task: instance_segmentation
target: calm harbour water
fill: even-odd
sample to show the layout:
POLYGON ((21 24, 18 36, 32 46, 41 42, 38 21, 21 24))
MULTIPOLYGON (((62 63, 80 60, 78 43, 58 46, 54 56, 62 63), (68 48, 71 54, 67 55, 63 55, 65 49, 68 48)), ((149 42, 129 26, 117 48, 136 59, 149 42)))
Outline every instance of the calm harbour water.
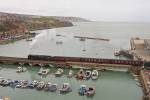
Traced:
MULTIPOLYGON (((130 41, 129 41, 131 37, 135 37, 150 38, 150 24, 139 24, 135 23, 131 24, 127 23, 112 23, 88 22, 82 23, 75 23, 74 22, 75 26, 62 28, 41 30, 35 32, 43 34, 37 36, 32 42, 28 42, 24 40, 19 41, 5 45, 0 45, 0 56, 4 56, 27 57, 28 54, 40 54, 55 55, 76 56, 91 57, 112 58, 116 58, 112 53, 117 49, 123 48, 128 49, 130 48, 130 41), (77 36, 87 36, 94 37, 107 38, 111 41, 87 40, 82 42, 72 36, 77 36), (56 44, 57 41, 62 41, 64 44, 56 44), (59 34, 63 36, 55 36, 59 34), (86 51, 82 52, 84 48, 86 51)), ((13 79, 24 79, 31 80, 35 79, 40 80, 46 80, 52 82, 57 82, 60 86, 64 82, 70 82, 73 88, 73 92, 65 95, 60 95, 58 91, 55 93, 25 89, 14 89, 7 87, 0 87, 0 96, 9 96, 13 100, 47 100, 51 99, 56 100, 71 100, 69 99, 78 100, 89 100, 87 99, 96 100, 141 100, 142 94, 142 90, 136 84, 132 77, 129 73, 108 71, 102 72, 100 78, 96 81, 88 80, 90 81, 77 81, 75 78, 69 79, 64 75, 63 77, 59 78, 55 78, 54 75, 50 75, 45 78, 42 78, 37 75, 39 68, 32 67, 28 67, 28 71, 24 73, 17 75, 16 70, 17 65, 0 65, 3 68, 0 72, 0 76, 13 79), (82 84, 92 85, 96 85, 96 95, 92 98, 88 98, 85 96, 79 96, 77 92, 78 87, 82 84)), ((57 69, 52 69, 51 73, 57 69)), ((65 71, 67 72, 67 68, 65 71)), ((125 58, 120 58, 123 59, 125 58)))
MULTIPOLYGON (((59 91, 53 93, 51 92, 38 91, 35 89, 21 89, 15 88, 15 89, 8 87, 0 87, 0 95, 3 96, 8 96, 13 100, 47 100, 51 99, 56 100, 71 100, 69 99, 76 100, 140 100, 142 96, 142 93, 141 88, 138 87, 130 74, 125 72, 117 72, 109 71, 101 72, 100 71, 101 75, 97 81, 88 80, 86 81, 78 81, 74 78, 67 78, 66 73, 67 75, 68 69, 65 69, 65 75, 64 75, 60 78, 54 78, 56 77, 52 74, 57 70, 55 68, 51 69, 51 74, 46 77, 43 78, 43 77, 38 76, 37 72, 38 72, 40 68, 38 67, 27 67, 28 69, 28 71, 24 73, 19 73, 21 74, 16 73, 16 65, 0 65, 0 66, 4 69, 0 70, 0 76, 7 78, 16 79, 35 80, 40 80, 49 81, 53 83, 58 83, 59 87, 60 88, 63 82, 69 82, 71 85, 73 90, 72 92, 65 95, 60 94, 59 91), (79 86, 82 84, 91 85, 96 87, 96 93, 93 98, 89 98, 85 96, 79 96, 78 93, 79 86)), ((77 72, 77 70, 73 70, 76 72, 77 72)))

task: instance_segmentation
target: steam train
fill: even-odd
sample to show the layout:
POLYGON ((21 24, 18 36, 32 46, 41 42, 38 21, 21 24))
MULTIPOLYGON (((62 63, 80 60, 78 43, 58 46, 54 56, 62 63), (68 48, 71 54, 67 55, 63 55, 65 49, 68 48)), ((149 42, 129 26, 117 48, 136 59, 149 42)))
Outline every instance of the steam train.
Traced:
POLYGON ((53 56, 39 55, 28 55, 28 59, 33 60, 37 60, 52 61, 67 62, 79 62, 92 63, 107 64, 118 64, 129 65, 140 66, 144 63, 142 61, 128 60, 111 59, 105 59, 101 58, 103 59, 99 58, 90 58, 76 57, 72 57, 58 56, 53 56))

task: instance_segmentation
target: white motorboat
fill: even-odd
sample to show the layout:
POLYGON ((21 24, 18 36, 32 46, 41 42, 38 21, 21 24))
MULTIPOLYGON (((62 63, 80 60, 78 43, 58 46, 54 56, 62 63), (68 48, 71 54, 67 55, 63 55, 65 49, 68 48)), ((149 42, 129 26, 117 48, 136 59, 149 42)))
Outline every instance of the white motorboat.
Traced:
POLYGON ((19 73, 24 72, 28 69, 27 68, 19 66, 18 68, 17 66, 17 71, 15 72, 19 73))
POLYGON ((95 87, 91 86, 87 88, 87 90, 86 95, 89 96, 93 96, 95 93, 95 87))
POLYGON ((87 80, 91 78, 91 71, 86 71, 85 74, 85 79, 87 79, 87 80))
POLYGON ((42 67, 38 73, 40 75, 48 75, 50 71, 50 69, 42 69, 42 67))
POLYGON ((92 73, 91 78, 94 80, 98 79, 99 75, 98 71, 97 70, 93 70, 92 73))
POLYGON ((68 77, 69 78, 71 78, 73 75, 73 70, 69 70, 68 77))
POLYGON ((72 91, 71 86, 69 83, 63 83, 63 85, 61 89, 60 88, 60 93, 67 93, 72 91))
POLYGON ((59 77, 63 75, 63 69, 60 68, 56 71, 55 76, 58 77, 59 77))

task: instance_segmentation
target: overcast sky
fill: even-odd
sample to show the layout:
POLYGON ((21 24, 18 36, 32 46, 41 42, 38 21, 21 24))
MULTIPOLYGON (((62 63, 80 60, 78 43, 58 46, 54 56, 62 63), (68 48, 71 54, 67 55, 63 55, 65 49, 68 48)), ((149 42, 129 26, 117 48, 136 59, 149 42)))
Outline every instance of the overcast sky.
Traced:
POLYGON ((150 22, 150 0, 0 0, 0 11, 3 12, 23 13, 28 14, 48 15, 53 16, 77 16, 93 20, 102 21, 129 21, 146 22, 150 22))

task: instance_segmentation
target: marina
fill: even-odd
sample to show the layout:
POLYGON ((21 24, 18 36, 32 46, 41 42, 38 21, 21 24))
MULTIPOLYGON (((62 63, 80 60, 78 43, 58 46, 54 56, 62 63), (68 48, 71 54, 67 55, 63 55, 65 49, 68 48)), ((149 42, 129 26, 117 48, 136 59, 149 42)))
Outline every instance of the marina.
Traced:
MULTIPOLYGON (((21 98, 23 99, 21 100, 26 100, 28 96, 28 98, 30 98, 38 100, 40 100, 41 96, 42 98, 49 98, 52 96, 56 98, 58 100, 62 98, 63 97, 67 99, 73 98, 72 97, 72 96, 77 98, 77 99, 81 100, 84 98, 88 98, 88 96, 85 96, 83 97, 78 94, 78 90, 80 87, 80 85, 94 86, 95 88, 95 93, 93 97, 90 99, 94 100, 98 100, 96 99, 99 98, 111 99, 112 97, 117 100, 121 98, 126 94, 126 95, 130 96, 129 100, 132 100, 137 99, 142 97, 142 92, 140 88, 135 84, 136 82, 130 74, 125 72, 104 71, 100 71, 101 75, 99 76, 98 80, 91 80, 93 79, 85 80, 81 80, 77 81, 75 77, 69 78, 67 76, 68 71, 69 73, 69 69, 64 69, 64 75, 60 77, 55 78, 55 72, 59 69, 55 68, 51 68, 51 73, 49 74, 45 77, 40 76, 37 74, 40 68, 41 67, 32 67, 26 66, 28 70, 26 72, 22 73, 16 73, 16 65, 0 65, 2 68, 2 70, 0 70, 1 76, 1 77, 5 77, 6 79, 19 80, 23 80, 21 79, 28 80, 28 82, 31 82, 36 85, 36 82, 39 81, 46 83, 45 82, 53 84, 53 90, 49 90, 52 91, 56 91, 55 93, 51 92, 46 92, 43 88, 42 92, 40 88, 41 87, 43 83, 41 83, 41 85, 38 90, 34 89, 16 88, 4 87, 0 86, 1 91, 5 90, 6 91, 0 93, 2 95, 10 95, 8 96, 12 99, 10 100, 18 100, 21 98), (72 92, 70 92, 64 95, 60 95, 60 93, 59 89, 63 88, 62 87, 63 83, 70 83, 70 84, 72 88, 72 92), (127 90, 128 92, 122 90, 124 90, 127 86, 133 88, 128 88, 127 90), (108 96, 106 93, 106 92, 111 94, 113 94, 108 96), (17 97, 13 95, 17 93, 17 97), (38 81, 33 81, 33 80, 37 80, 38 81), (118 91, 122 91, 123 92, 120 92, 118 91), (117 95, 114 97, 112 96, 117 95), (26 98, 23 97, 27 96, 26 98), (127 83, 131 82, 130 83, 130 84, 127 83), (58 88, 57 91, 56 88, 57 88, 58 88), (120 84, 119 86, 117 85, 120 84), (8 91, 13 91, 11 92, 8 91), (35 96, 32 95, 37 95, 35 96), (135 96, 132 95, 137 95, 135 96), (107 87, 106 85, 107 83, 107 87)), ((75 72, 73 73, 76 73, 80 70, 78 69, 71 69, 75 72)))

